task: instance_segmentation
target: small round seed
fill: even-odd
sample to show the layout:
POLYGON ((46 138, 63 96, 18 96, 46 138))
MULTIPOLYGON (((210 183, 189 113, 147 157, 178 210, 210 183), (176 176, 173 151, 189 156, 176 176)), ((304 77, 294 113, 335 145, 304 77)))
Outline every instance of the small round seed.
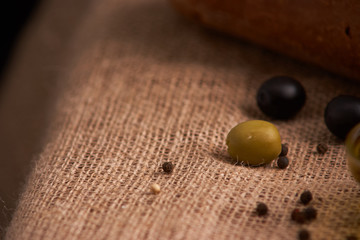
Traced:
POLYGON ((155 194, 159 194, 161 190, 160 186, 158 184, 154 183, 150 186, 150 188, 151 192, 155 194))
POLYGON ((308 207, 304 209, 303 212, 306 220, 311 220, 316 219, 317 215, 317 210, 315 208, 311 207, 308 207))
POLYGON ((268 208, 266 204, 262 203, 258 203, 257 207, 256 208, 256 212, 258 216, 263 216, 267 214, 268 210, 268 208))
POLYGON ((283 144, 281 145, 282 147, 281 151, 279 155, 280 156, 286 156, 288 153, 288 148, 287 144, 283 144))
POLYGON ((289 163, 289 161, 287 157, 283 156, 282 156, 278 158, 277 163, 277 164, 280 169, 284 169, 288 167, 289 163))
POLYGON ((318 144, 316 148, 318 153, 321 154, 325 154, 327 152, 328 148, 329 147, 325 144, 323 143, 319 143, 321 144, 318 144))
POLYGON ((305 205, 309 203, 312 199, 313 198, 311 192, 307 190, 308 191, 304 191, 301 195, 300 198, 301 202, 305 205))
POLYGON ((174 168, 173 164, 170 162, 165 162, 162 164, 162 168, 165 173, 169 173, 169 174, 173 172, 173 168, 174 168))
POLYGON ((298 239, 301 240, 309 240, 310 238, 310 234, 307 230, 303 229, 304 230, 300 230, 298 233, 298 239))

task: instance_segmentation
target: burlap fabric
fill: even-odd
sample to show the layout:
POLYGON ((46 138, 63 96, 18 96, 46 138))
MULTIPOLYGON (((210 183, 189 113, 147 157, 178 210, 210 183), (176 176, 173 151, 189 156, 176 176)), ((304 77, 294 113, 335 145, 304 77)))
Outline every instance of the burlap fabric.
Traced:
MULTIPOLYGON (((62 1, 81 17, 73 17, 74 22, 65 21, 50 25, 55 16, 43 13, 32 26, 36 30, 45 21, 54 29, 74 29, 63 36, 69 44, 60 44, 61 61, 39 59, 39 69, 58 62, 57 71, 43 88, 46 93, 40 102, 47 102, 43 119, 44 139, 40 153, 35 155, 25 184, 6 236, 7 239, 296 239, 297 231, 304 228, 310 231, 313 239, 343 239, 352 234, 360 237, 360 185, 355 182, 348 172, 343 144, 330 134, 323 122, 323 111, 328 101, 339 94, 360 95, 359 84, 288 59, 241 41, 225 37, 192 24, 176 14, 166 1, 160 0, 103 0, 71 5, 69 1, 62 1), (279 129, 283 142, 289 144, 290 166, 283 171, 273 166, 253 168, 230 165, 226 151, 225 138, 229 130, 239 122, 252 119, 272 120, 262 114, 256 106, 255 95, 260 84, 269 77, 279 74, 293 76, 303 83, 308 96, 306 105, 296 117, 288 121, 272 121, 279 129), (310 189, 315 197, 311 204, 319 211, 316 221, 300 226, 290 220, 291 211, 296 207, 302 208, 298 195, 305 189, 310 189), (259 218, 254 212, 257 202, 265 202, 269 208, 269 215, 259 218), (174 172, 169 175, 162 173, 161 164, 165 161, 172 161, 175 165, 174 172), (321 142, 328 144, 330 150, 324 155, 316 154, 315 146, 321 142), (152 183, 158 183, 162 189, 159 195, 150 194, 149 187, 152 183)), ((34 34, 40 38, 27 48, 43 47, 45 28, 34 34)), ((53 10, 60 6, 55 0, 47 4, 50 12, 67 13, 67 8, 53 10)), ((14 94, 23 107, 29 100, 14 90, 14 94)), ((14 70, 22 70, 30 76, 31 70, 24 64, 14 70)), ((3 108, 3 114, 10 113, 17 109, 15 104, 14 108, 3 108)), ((57 43, 62 39, 48 37, 47 41, 57 43)), ((21 81, 30 85, 25 77, 21 81)), ((4 96, 3 101, 13 98, 4 96)))

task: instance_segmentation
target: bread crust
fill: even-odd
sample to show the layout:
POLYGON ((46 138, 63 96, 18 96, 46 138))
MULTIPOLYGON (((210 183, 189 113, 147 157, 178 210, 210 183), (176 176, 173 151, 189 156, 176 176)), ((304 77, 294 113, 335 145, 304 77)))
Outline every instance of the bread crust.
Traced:
POLYGON ((186 16, 209 27, 243 38, 292 57, 318 65, 330 71, 352 78, 360 80, 360 0, 344 0, 340 1, 330 0, 304 0, 300 1, 282 0, 207 0, 169 0, 175 7, 186 16))

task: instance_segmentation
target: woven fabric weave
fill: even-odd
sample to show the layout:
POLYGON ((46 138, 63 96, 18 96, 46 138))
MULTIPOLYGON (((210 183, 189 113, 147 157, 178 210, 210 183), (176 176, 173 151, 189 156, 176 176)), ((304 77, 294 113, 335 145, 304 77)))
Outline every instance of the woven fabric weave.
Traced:
POLYGON ((222 36, 192 24, 176 14, 166 1, 154 0, 94 1, 82 19, 69 51, 67 69, 62 73, 55 103, 50 107, 50 125, 42 152, 35 160, 6 236, 7 239, 295 239, 299 229, 308 229, 314 239, 344 239, 351 234, 360 237, 360 187, 351 176, 347 168, 344 146, 327 129, 323 120, 324 107, 332 98, 340 94, 360 95, 359 84, 275 54, 242 41, 222 36), (238 123, 253 119, 271 120, 278 128, 284 143, 288 143, 290 164, 287 169, 281 170, 274 165, 254 168, 231 165, 226 150, 225 139, 229 130, 238 123), (256 105, 256 91, 263 81, 275 75, 289 75, 299 80, 306 89, 307 103, 300 113, 288 121, 274 121, 262 114, 256 105), (303 190, 311 190, 315 199, 309 204, 318 210, 317 219, 308 224, 298 225, 290 220, 291 210, 301 207, 299 196, 303 190), (265 202, 270 209, 266 217, 257 217, 254 210, 258 202, 265 202), (164 161, 171 161, 176 165, 172 174, 164 174, 160 167, 164 161), (316 154, 316 145, 321 142, 330 146, 324 155, 316 154), (161 186, 161 194, 151 194, 149 187, 153 182, 161 186))

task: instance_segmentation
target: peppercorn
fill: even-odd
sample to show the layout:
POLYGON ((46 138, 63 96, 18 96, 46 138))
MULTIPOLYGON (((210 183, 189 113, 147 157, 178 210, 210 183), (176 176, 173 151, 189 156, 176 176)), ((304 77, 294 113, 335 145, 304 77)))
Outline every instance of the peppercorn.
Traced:
POLYGON ((300 230, 298 233, 298 239, 301 240, 309 240, 310 238, 310 234, 307 230, 303 229, 304 230, 300 230))
POLYGON ((308 207, 304 209, 303 212, 306 220, 311 220, 316 219, 317 215, 317 210, 315 208, 311 207, 308 207))
POLYGON ((283 156, 282 156, 278 158, 277 163, 277 164, 280 169, 284 169, 289 165, 289 161, 287 157, 283 156))
POLYGON ((280 156, 286 156, 288 152, 288 148, 287 144, 283 144, 281 145, 282 147, 281 151, 279 155, 280 156))
POLYGON ((160 193, 160 189, 161 190, 159 185, 155 183, 153 183, 150 187, 151 192, 155 194, 159 194, 160 193))
POLYGON ((256 208, 256 212, 258 215, 259 216, 263 216, 267 214, 268 210, 268 208, 266 204, 262 203, 258 203, 257 207, 256 208))
POLYGON ((311 192, 307 190, 308 191, 305 191, 301 194, 300 199, 303 204, 306 205, 311 201, 313 197, 312 196, 311 192))
POLYGON ((323 143, 319 143, 321 144, 318 144, 316 148, 318 153, 321 154, 325 154, 327 152, 328 148, 329 147, 325 144, 323 143))
POLYGON ((173 164, 170 162, 165 162, 162 164, 162 168, 164 172, 169 174, 173 172, 173 168, 174 168, 173 164))
POLYGON ((296 208, 296 209, 293 210, 291 214, 291 219, 297 223, 301 224, 305 222, 306 219, 305 218, 304 213, 300 211, 300 210, 296 208))

